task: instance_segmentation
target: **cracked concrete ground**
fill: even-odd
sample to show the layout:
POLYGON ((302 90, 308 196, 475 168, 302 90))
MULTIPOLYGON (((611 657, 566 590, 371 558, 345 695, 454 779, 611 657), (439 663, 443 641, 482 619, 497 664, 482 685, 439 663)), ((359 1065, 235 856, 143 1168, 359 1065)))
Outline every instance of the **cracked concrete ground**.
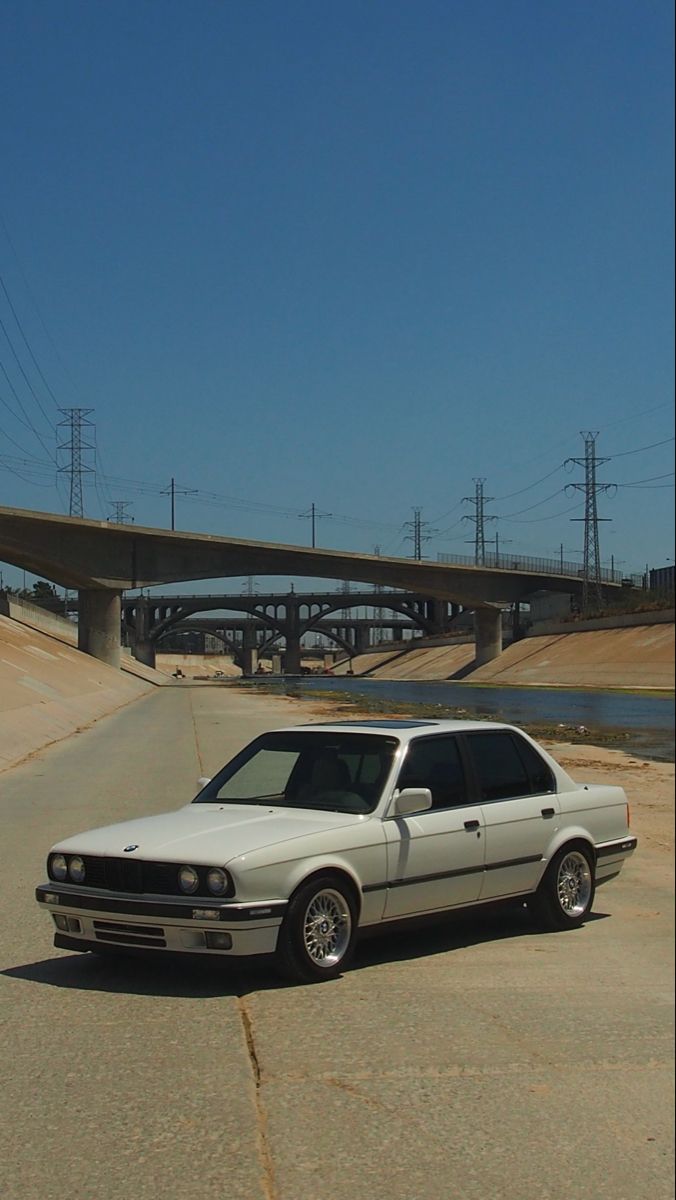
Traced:
POLYGON ((672 890, 669 846, 655 828, 655 794, 672 768, 635 767, 634 827, 641 838, 644 802, 648 835, 620 878, 598 892, 594 918, 576 932, 541 936, 520 913, 465 918, 363 942, 354 968, 335 983, 289 988, 266 969, 221 970, 129 960, 107 960, 53 950, 49 923, 32 899, 50 843, 84 828, 176 807, 192 795, 194 784, 258 731, 311 717, 311 707, 223 687, 164 688, 0 776, 3 829, 3 927, 0 999, 4 1034, 0 1190, 3 1200, 112 1200, 121 1197, 200 1200, 484 1200, 671 1199, 672 1185, 672 890))

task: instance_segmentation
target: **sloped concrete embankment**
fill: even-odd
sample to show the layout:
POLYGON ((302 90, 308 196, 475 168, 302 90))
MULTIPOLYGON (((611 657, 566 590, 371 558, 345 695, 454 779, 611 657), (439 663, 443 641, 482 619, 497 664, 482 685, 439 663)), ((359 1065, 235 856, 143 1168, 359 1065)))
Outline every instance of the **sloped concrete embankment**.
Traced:
MULTIPOLYGON (((549 627, 507 647, 497 659, 473 670, 474 643, 415 643, 410 647, 359 655, 351 663, 354 674, 377 679, 424 680, 461 679, 473 683, 495 683, 500 685, 669 689, 674 688, 674 612, 664 612, 549 627)), ((336 667, 335 674, 346 674, 349 663, 343 662, 336 667)))
MULTIPOLYGON (((78 641, 78 626, 64 617, 50 612, 21 598, 5 593, 0 593, 0 614, 7 616, 20 623, 45 634, 77 649, 78 641)), ((159 670, 154 669, 136 660, 128 649, 123 648, 120 669, 125 672, 159 686, 168 682, 167 677, 159 670)))
POLYGON ((47 634, 0 614, 0 772, 44 747, 90 725, 101 717, 139 698, 153 690, 154 683, 108 666, 47 634))
POLYGON ((446 643, 419 645, 413 648, 374 652, 356 656, 351 663, 345 661, 336 665, 333 672, 336 676, 349 674, 350 665, 355 675, 366 675, 370 678, 413 681, 434 680, 445 680, 460 673, 465 674, 467 667, 474 661, 475 649, 473 641, 450 645, 446 643))
POLYGON ((623 628, 587 630, 530 637, 507 648, 498 659, 475 670, 468 677, 470 681, 517 685, 547 685, 571 687, 597 687, 655 689, 670 689, 674 687, 674 623, 623 628))

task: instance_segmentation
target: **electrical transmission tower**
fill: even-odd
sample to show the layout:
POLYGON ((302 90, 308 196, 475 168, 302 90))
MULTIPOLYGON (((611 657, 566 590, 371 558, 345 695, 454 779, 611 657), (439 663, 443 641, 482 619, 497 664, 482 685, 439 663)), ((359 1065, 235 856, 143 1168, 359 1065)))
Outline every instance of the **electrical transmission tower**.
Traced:
POLYGON ((600 607, 602 603, 601 582, 601 568, 598 525, 601 520, 605 521, 611 518, 599 518, 597 508, 597 493, 608 492, 617 485, 611 484, 596 484, 596 467, 610 460, 596 456, 596 439, 599 432, 581 431, 585 446, 585 458, 569 458, 566 462, 585 467, 585 482, 567 484, 567 489, 585 491, 585 518, 573 518, 574 521, 584 521, 584 549, 583 572, 582 607, 584 612, 595 605, 600 607))
POLYGON ((475 535, 473 540, 475 549, 474 556, 475 565, 485 565, 486 552, 485 523, 498 519, 494 516, 485 514, 484 505, 495 499, 484 495, 485 478, 475 478, 475 497, 464 497, 462 502, 473 503, 476 511, 472 514, 466 514, 462 519, 473 521, 475 525, 475 535))
POLYGON ((86 433, 89 440, 85 440, 84 431, 94 431, 94 423, 88 419, 88 415, 93 412, 94 408, 63 408, 58 410, 64 415, 64 420, 58 423, 58 427, 67 430, 67 440, 57 443, 57 450, 69 453, 69 460, 65 465, 58 468, 59 473, 69 474, 70 480, 69 507, 69 516, 84 517, 83 500, 83 475, 94 473, 94 468, 85 464, 84 456, 87 451, 95 452, 94 432, 86 433))
POLYGON ((413 540, 413 552, 412 557, 417 560, 423 559, 422 548, 423 543, 431 540, 432 535, 438 531, 430 528, 428 522, 422 519, 422 510, 419 506, 413 508, 414 517, 413 521, 403 523, 405 528, 412 530, 410 534, 405 535, 405 540, 413 540))
MULTIPOLYGON (((372 612, 375 620, 381 622, 383 618, 383 608, 377 605, 372 612)), ((383 630, 382 626, 378 626, 374 631, 374 640, 377 644, 383 640, 383 630)), ((373 585, 373 591, 377 594, 383 591, 383 586, 377 583, 373 585)), ((374 556, 381 557, 381 549, 380 545, 375 545, 373 550, 374 556)))
POLYGON ((109 522, 119 524, 128 524, 133 523, 134 519, 127 511, 132 505, 132 502, 118 500, 110 502, 113 510, 112 514, 108 519, 109 522))
MULTIPOLYGON (((340 592, 345 595, 349 595, 351 591, 351 586, 350 581, 339 581, 340 592)), ((351 614, 349 608, 345 608, 341 610, 341 616, 343 620, 348 620, 351 614)))

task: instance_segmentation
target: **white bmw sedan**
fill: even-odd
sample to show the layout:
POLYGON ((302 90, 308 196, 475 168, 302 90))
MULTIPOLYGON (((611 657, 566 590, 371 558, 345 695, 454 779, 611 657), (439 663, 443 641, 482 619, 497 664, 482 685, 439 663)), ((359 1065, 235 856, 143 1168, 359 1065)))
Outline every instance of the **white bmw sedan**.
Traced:
POLYGON ((263 734, 240 752, 183 808, 83 833, 54 845, 47 859, 48 882, 37 887, 36 899, 52 915, 56 947, 95 952, 166 951, 220 958, 274 954, 283 973, 297 980, 316 981, 334 977, 347 967, 360 928, 522 897, 545 928, 562 929, 577 927, 590 912, 596 887, 617 875, 637 844, 630 832, 627 799, 620 787, 577 783, 524 732, 504 724, 440 720, 375 720, 362 722, 306 725, 263 734))

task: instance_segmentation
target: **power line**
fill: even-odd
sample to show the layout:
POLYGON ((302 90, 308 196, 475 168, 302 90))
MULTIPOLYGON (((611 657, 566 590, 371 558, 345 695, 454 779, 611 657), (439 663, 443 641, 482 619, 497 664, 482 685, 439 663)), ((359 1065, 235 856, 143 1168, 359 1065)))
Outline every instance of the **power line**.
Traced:
POLYGON ((15 399, 23 416, 23 419, 14 412, 4 399, 1 401, 12 415, 16 421, 32 432, 40 443, 48 457, 52 457, 48 447, 39 431, 37 430, 25 408, 2 361, 0 361, 0 368, 15 399))
POLYGON ((673 472, 663 474, 636 481, 632 481, 616 485, 619 487, 633 487, 648 483, 656 480, 673 477, 675 473, 673 472))
POLYGON ((601 427, 604 430, 615 427, 618 425, 630 422, 652 414, 665 408, 673 408, 673 404, 668 402, 664 402, 645 410, 632 414, 626 417, 620 418, 601 427))
POLYGON ((557 473, 563 466, 563 464, 559 464, 556 468, 543 477, 533 483, 528 485, 525 487, 504 496, 496 498, 498 502, 515 497, 547 480, 557 473))
MULTIPOLYGON (((11 312, 24 343, 32 361, 46 389, 58 409, 58 402, 51 389, 34 354, 23 328, 13 304, 2 274, 0 272, 0 285, 4 293, 11 312)), ((38 400, 40 407, 45 419, 49 421, 47 415, 38 400)))
POLYGON ((609 456, 609 459, 613 460, 617 458, 635 454, 674 442, 674 436, 651 444, 647 446, 637 448, 633 450, 622 452, 609 456))
POLYGON ((47 423, 53 429, 50 419, 43 407, 39 397, 36 392, 19 358, 2 318, 0 316, 0 325, 13 357, 21 374, 43 417, 47 423))

